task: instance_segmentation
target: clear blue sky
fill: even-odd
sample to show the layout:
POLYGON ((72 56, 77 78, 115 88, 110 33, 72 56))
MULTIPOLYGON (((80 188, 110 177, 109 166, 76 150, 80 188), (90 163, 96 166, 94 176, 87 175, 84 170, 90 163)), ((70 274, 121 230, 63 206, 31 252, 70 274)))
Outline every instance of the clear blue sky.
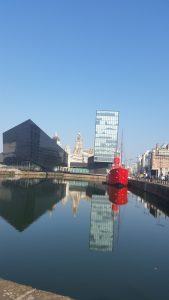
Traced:
POLYGON ((124 146, 127 158, 134 158, 145 150, 152 148, 156 142, 169 142, 169 0, 46 0, 0 0, 0 7, 0 151, 2 151, 2 132, 30 118, 51 136, 57 131, 61 138, 62 143, 73 145, 77 132, 80 131, 83 137, 85 147, 93 147, 95 120, 96 109, 110 109, 120 111, 120 126, 124 131, 124 146))

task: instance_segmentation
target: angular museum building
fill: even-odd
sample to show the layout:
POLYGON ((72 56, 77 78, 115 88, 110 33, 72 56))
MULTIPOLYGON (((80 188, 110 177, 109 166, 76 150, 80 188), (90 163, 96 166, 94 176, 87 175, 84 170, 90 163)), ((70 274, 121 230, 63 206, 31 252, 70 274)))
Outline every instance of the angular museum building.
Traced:
POLYGON ((23 169, 34 169, 39 170, 50 171, 54 171, 56 167, 67 167, 68 157, 67 153, 51 138, 43 131, 30 119, 22 123, 3 133, 3 163, 7 165, 14 166, 23 169))

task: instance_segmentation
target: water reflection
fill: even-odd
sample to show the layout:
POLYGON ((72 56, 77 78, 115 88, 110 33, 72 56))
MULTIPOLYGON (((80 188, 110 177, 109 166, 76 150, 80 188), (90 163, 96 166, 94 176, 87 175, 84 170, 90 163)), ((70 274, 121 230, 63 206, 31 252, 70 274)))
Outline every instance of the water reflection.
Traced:
MULTIPOLYGON (((0 215, 15 228, 19 231, 23 231, 47 211, 51 215, 60 201, 65 207, 69 200, 71 203, 72 216, 76 216, 78 212, 80 204, 82 200, 91 202, 90 227, 90 231, 89 246, 90 250, 105 251, 112 251, 115 244, 115 237, 117 235, 119 224, 118 216, 120 212, 120 206, 127 204, 128 200, 128 192, 127 188, 117 189, 113 187, 100 184, 94 184, 86 182, 75 181, 66 182, 55 180, 26 179, 28 180, 6 181, 0 182, 0 215)), ((165 202, 154 196, 137 190, 132 190, 137 196, 136 201, 141 203, 154 217, 164 216, 169 215, 169 205, 165 202)))
POLYGON ((128 201, 127 196, 127 188, 118 189, 114 187, 108 186, 106 190, 104 191, 105 195, 92 195, 91 217, 90 234, 90 241, 89 246, 90 250, 101 251, 112 251, 116 244, 117 244, 119 227, 119 213, 121 205, 127 204, 128 201))
POLYGON ((165 201, 148 194, 142 193, 137 191, 129 192, 125 189, 118 190, 104 185, 77 181, 63 182, 56 180, 23 180, 19 181, 6 181, 0 182, 0 215, 4 219, 0 221, 0 239, 1 243, 0 252, 0 277, 19 282, 38 288, 56 292, 56 293, 68 295, 73 298, 83 300, 112 299, 112 294, 115 299, 160 299, 167 299, 168 293, 167 277, 169 271, 166 262, 169 250, 168 233, 169 225, 168 220, 161 216, 169 215, 169 209, 165 201), (12 229, 4 220, 10 223, 15 229, 12 229), (49 218, 49 211, 52 217, 49 218), (18 233, 16 229, 23 234, 18 233))
POLYGON ((108 186, 107 189, 109 197, 109 199, 112 203, 112 209, 113 215, 118 215, 120 211, 120 206, 128 203, 128 198, 127 194, 128 190, 127 187, 119 188, 121 189, 110 186, 108 186))
POLYGON ((111 208, 111 204, 109 200, 107 195, 103 196, 104 195, 92 195, 91 215, 90 232, 90 239, 89 246, 90 250, 103 251, 112 251, 113 247, 113 226, 111 208))
POLYGON ((65 196, 66 190, 66 184, 62 184, 56 183, 54 185, 52 181, 36 180, 23 180, 19 181, 7 181, 1 182, 0 189, 0 215, 8 222, 19 231, 23 231, 31 224, 47 211, 52 211, 57 203, 65 196))
POLYGON ((167 201, 152 194, 133 188, 130 187, 130 190, 135 198, 137 202, 141 203, 148 212, 155 218, 157 218, 161 216, 165 217, 169 216, 169 201, 167 201), (135 194, 136 196, 136 197, 134 196, 135 194))

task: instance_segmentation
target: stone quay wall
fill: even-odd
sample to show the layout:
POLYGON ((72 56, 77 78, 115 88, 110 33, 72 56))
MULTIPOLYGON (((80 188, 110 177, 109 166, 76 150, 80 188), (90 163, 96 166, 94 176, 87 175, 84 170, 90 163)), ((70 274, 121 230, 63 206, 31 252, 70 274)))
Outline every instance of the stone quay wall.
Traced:
POLYGON ((169 185, 161 184, 159 183, 149 182, 141 180, 133 179, 129 179, 129 186, 142 190, 142 191, 150 193, 155 195, 159 197, 169 201, 169 185))
POLYGON ((0 170, 0 177, 1 179, 6 178, 12 178, 16 179, 23 178, 32 178, 30 179, 37 178, 54 178, 60 180, 73 180, 86 181, 101 182, 105 182, 106 180, 106 176, 104 175, 86 174, 68 173, 50 172, 46 172, 26 171, 21 171, 13 169, 9 170, 0 170))

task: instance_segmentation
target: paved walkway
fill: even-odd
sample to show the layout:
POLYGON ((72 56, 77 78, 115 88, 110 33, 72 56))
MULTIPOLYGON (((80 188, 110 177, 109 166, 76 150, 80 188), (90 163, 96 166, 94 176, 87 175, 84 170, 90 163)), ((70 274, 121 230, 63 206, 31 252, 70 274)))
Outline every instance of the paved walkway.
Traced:
POLYGON ((38 290, 33 288, 29 286, 26 286, 9 281, 1 279, 0 280, 0 300, 72 300, 71 298, 62 296, 47 292, 38 290))

